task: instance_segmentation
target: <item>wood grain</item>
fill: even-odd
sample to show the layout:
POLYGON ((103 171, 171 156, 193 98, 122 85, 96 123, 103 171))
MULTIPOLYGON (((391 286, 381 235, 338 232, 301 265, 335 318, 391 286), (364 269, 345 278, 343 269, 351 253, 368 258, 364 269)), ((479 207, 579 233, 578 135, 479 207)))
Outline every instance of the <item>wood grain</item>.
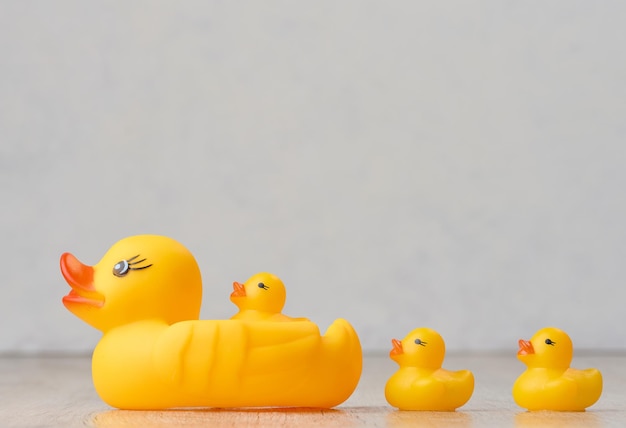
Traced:
POLYGON ((339 407, 329 410, 300 409, 196 409, 157 411, 124 411, 112 409, 100 401, 91 383, 89 358, 0 358, 0 427, 137 427, 193 427, 197 426, 250 427, 294 426, 303 427, 479 427, 626 427, 626 355, 591 355, 575 358, 574 365, 578 367, 597 367, 603 372, 605 383, 603 394, 598 403, 585 412, 570 413, 542 412, 529 413, 516 406, 511 395, 511 385, 524 368, 512 355, 449 355, 444 366, 451 369, 467 368, 474 372, 476 380, 475 392, 468 404, 455 412, 404 412, 395 410, 386 403, 384 396, 384 384, 397 367, 385 356, 367 356, 364 360, 364 370, 359 386, 351 398, 339 407))

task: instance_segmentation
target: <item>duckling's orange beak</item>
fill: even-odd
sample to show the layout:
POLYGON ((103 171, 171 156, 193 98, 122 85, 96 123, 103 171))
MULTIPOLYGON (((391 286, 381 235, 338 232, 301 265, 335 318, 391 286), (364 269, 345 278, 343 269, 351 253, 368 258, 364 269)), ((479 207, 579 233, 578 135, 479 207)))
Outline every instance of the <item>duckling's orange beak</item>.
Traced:
POLYGON ((244 284, 239 283, 237 282, 233 282, 233 287, 234 291, 232 292, 230 296, 231 298, 236 297, 245 297, 246 295, 244 284))
POLYGON ((403 354, 403 347, 401 341, 396 339, 392 339, 392 348, 389 355, 391 357, 403 354))
POLYGON ((520 339, 518 342, 519 346, 519 350, 517 354, 519 356, 534 354, 534 348, 531 342, 529 341, 524 340, 520 339))
POLYGON ((61 273, 72 289, 69 294, 63 297, 63 303, 67 308, 69 304, 78 303, 85 304, 96 307, 102 307, 104 304, 104 298, 101 294, 97 292, 93 285, 93 267, 83 264, 75 257, 69 253, 65 253, 61 256, 60 263, 61 273))

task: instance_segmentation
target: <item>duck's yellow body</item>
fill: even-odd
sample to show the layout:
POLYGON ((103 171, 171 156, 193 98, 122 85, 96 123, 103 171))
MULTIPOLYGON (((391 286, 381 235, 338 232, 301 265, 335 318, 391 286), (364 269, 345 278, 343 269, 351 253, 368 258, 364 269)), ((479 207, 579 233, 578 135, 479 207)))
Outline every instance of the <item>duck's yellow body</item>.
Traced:
POLYGON ((410 333, 401 341, 392 339, 393 347, 389 356, 400 365, 399 370, 389 378, 385 387, 385 395, 389 404, 402 410, 443 411, 452 411, 466 403, 471 397, 474 387, 474 376, 469 370, 451 371, 441 368, 445 353, 445 343, 437 332, 428 328, 417 328, 410 333))
POLYGON ((338 318, 322 336, 317 326, 309 321, 282 322, 239 320, 198 320, 201 294, 200 274, 193 257, 183 246, 168 238, 148 235, 127 238, 114 245, 98 264, 93 267, 84 265, 67 253, 62 256, 61 269, 72 290, 63 300, 69 310, 104 333, 93 354, 92 371, 95 388, 102 399, 112 406, 125 409, 160 409, 176 407, 257 407, 262 406, 331 408, 345 401, 355 389, 361 373, 362 357, 358 336, 347 321, 338 318))
POLYGON ((571 340, 567 334, 558 328, 549 327, 538 331, 530 341, 520 340, 518 358, 529 367, 516 381, 513 387, 513 397, 518 405, 529 410, 582 411, 593 404, 600 398, 602 390, 602 375, 596 368, 580 370, 569 367, 573 354, 573 348, 571 340))
POLYGON ((344 342, 355 338, 348 322, 337 320, 325 337, 321 336, 316 326, 309 322, 298 323, 244 322, 233 320, 208 320, 203 321, 183 321, 170 326, 160 321, 143 321, 115 329, 107 333, 96 347, 92 360, 94 386, 103 400, 114 407, 129 409, 152 409, 201 406, 214 407, 287 406, 328 408, 338 405, 351 395, 360 374, 359 356, 360 351, 356 343, 344 342))

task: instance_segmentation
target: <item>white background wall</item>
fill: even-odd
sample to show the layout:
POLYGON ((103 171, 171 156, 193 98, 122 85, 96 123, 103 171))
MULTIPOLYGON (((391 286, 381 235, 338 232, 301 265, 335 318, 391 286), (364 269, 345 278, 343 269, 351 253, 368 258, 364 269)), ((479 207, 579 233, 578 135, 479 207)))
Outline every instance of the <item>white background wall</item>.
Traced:
POLYGON ((441 331, 450 349, 517 351, 517 340, 548 324, 568 330, 578 349, 625 349, 626 151, 626 3, 575 1, 380 2, 348 1, 289 2, 1 1, 0 5, 0 353, 90 351, 100 334, 65 310, 60 299, 69 289, 59 273, 58 258, 66 250, 93 265, 112 244, 127 235, 153 233, 171 236, 189 246, 202 268, 205 284, 202 318, 227 318, 236 312, 228 299, 233 280, 242 281, 257 271, 270 270, 283 278, 288 290, 287 314, 308 317, 325 329, 335 317, 348 318, 359 332, 366 350, 388 351, 391 337, 401 338, 414 327, 426 325, 441 331))

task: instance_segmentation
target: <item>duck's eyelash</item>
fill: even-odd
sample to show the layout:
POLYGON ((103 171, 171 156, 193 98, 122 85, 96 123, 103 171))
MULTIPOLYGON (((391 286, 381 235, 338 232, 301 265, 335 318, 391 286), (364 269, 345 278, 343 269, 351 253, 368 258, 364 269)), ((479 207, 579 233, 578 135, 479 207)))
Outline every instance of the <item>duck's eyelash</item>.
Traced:
POLYGON ((139 267, 129 267, 130 270, 140 270, 148 268, 152 266, 152 264, 150 264, 145 266, 139 267))
POLYGON ((127 260, 128 265, 130 270, 140 270, 145 269, 152 266, 152 264, 146 265, 147 266, 135 267, 131 267, 137 264, 141 263, 147 260, 147 258, 144 258, 140 260, 132 262, 134 260, 140 256, 139 254, 127 260))

